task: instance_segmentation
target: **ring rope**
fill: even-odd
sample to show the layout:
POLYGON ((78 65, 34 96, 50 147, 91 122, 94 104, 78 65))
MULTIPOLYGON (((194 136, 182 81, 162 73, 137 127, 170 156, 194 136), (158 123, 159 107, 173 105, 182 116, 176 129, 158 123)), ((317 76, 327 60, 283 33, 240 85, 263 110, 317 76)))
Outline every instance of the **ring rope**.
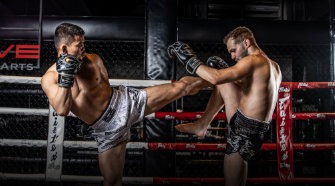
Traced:
MULTIPOLYGON (((176 177, 122 177, 122 183, 125 184, 171 184, 200 184, 205 183, 220 184, 224 183, 224 178, 194 178, 190 177, 186 178, 176 177)), ((45 174, 26 174, 4 173, 0 173, 0 180, 34 180, 45 181, 45 174)), ((87 176, 65 175, 61 175, 61 181, 70 182, 74 182, 97 183, 103 183, 103 176, 87 176)), ((295 177, 288 183, 331 183, 335 182, 335 178, 330 178, 316 177, 312 178, 300 177, 295 177)), ((282 183, 284 182, 277 177, 263 177, 261 178, 247 178, 247 183, 264 183, 262 184, 271 183, 282 183)))
MULTIPOLYGON (((128 142, 126 146, 128 150, 140 149, 153 150, 200 150, 204 151, 209 150, 226 150, 226 143, 170 143, 152 142, 146 143, 148 142, 128 142)), ((11 139, 0 139, 0 146, 7 146, 30 147, 47 147, 47 140, 33 140, 11 139)), ((335 149, 335 143, 293 143, 293 150, 331 150, 335 149)), ((96 141, 66 141, 65 139, 63 147, 68 148, 76 148, 97 149, 96 141)), ((268 151, 272 150, 276 150, 278 144, 274 143, 264 143, 261 148, 261 150, 268 151)))
MULTIPOLYGON (((150 119, 161 119, 172 120, 176 119, 185 120, 195 120, 201 118, 203 114, 202 112, 156 112, 146 116, 145 118, 150 119)), ((47 109, 43 109, 23 108, 1 107, 0 108, 0 114, 26 115, 35 115, 48 116, 49 112, 49 110, 47 109)), ((292 113, 292 120, 313 119, 335 119, 335 113, 292 113)), ((214 120, 225 120, 227 119, 225 113, 219 113, 215 116, 214 120)), ((273 113, 273 119, 276 119, 277 115, 273 113)), ((76 117, 73 113, 70 113, 69 116, 76 117)))
MULTIPOLYGON (((122 85, 126 86, 139 87, 145 87, 163 84, 171 83, 175 81, 176 80, 146 80, 124 79, 109 79, 110 85, 113 86, 117 86, 122 85)), ((335 82, 283 82, 280 84, 285 85, 291 85, 293 89, 305 89, 326 88, 335 88, 335 82)), ((9 83, 28 84, 41 84, 41 77, 18 76, 17 76, 0 75, 0 83, 9 83)))
MULTIPOLYGON (((146 87, 164 84, 171 83, 174 81, 172 80, 145 80, 125 79, 109 79, 109 82, 111 86, 117 86, 124 85, 122 86, 141 87, 146 87)), ((11 76, 1 75, 0 78, 0 83, 8 83, 27 84, 41 84, 41 77, 37 77, 19 76, 11 76)))

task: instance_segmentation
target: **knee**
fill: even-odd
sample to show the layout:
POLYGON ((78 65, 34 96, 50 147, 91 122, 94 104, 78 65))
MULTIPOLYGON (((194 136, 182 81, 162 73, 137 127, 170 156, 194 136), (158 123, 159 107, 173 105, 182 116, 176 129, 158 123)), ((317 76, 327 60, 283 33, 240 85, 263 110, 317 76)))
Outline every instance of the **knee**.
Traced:
POLYGON ((227 91, 231 90, 232 91, 236 91, 240 90, 240 87, 234 83, 232 82, 228 83, 225 83, 216 85, 214 86, 218 88, 218 89, 227 91))
POLYGON ((108 170, 104 169, 106 170, 101 172, 103 177, 103 185, 106 186, 121 186, 122 184, 122 172, 121 174, 122 170, 121 172, 113 171, 109 169, 108 170))
POLYGON ((239 94, 241 90, 238 86, 233 83, 223 83, 225 84, 216 85, 215 88, 219 90, 222 94, 222 96, 227 96, 229 97, 239 95, 239 94))
POLYGON ((104 176, 104 184, 102 185, 107 186, 117 186, 122 185, 122 177, 106 176, 104 176))

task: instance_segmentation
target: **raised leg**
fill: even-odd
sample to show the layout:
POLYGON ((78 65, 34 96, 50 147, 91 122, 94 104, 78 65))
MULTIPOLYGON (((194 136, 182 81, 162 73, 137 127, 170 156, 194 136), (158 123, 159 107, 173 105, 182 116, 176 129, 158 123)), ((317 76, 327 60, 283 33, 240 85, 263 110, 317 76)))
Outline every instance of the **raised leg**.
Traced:
POLYGON ((220 92, 221 96, 224 101, 225 107, 225 113, 227 117, 227 121, 230 122, 231 117, 235 114, 238 108, 240 102, 241 94, 241 90, 239 86, 238 86, 234 83, 224 83, 226 84, 221 84, 216 86, 217 88, 220 92))
POLYGON ((193 95, 200 91, 202 89, 206 87, 212 86, 210 83, 198 77, 187 76, 180 79, 180 80, 173 83, 160 85, 146 88, 147 94, 147 102, 145 110, 145 115, 147 115, 157 111, 169 103, 170 103, 184 96, 189 95, 193 95))
POLYGON ((122 184, 122 179, 123 171, 125 160, 126 146, 126 142, 124 142, 104 152, 100 153, 99 154, 99 165, 102 176, 103 174, 104 180, 104 186, 121 186, 122 184))
POLYGON ((194 134, 200 137, 206 136, 205 135, 208 127, 218 112, 223 107, 224 103, 220 93, 218 89, 215 87, 212 93, 207 105, 204 113, 202 117, 194 122, 195 123, 189 123, 177 125, 175 127, 178 131, 186 133, 194 134))
POLYGON ((215 116, 221 108, 225 105, 225 110, 227 117, 227 119, 229 122, 232 116, 237 110, 240 98, 240 88, 236 84, 232 83, 227 83, 215 86, 202 118, 201 118, 193 123, 188 123, 175 126, 178 131, 197 135, 197 136, 201 137, 205 136, 208 127, 215 116))

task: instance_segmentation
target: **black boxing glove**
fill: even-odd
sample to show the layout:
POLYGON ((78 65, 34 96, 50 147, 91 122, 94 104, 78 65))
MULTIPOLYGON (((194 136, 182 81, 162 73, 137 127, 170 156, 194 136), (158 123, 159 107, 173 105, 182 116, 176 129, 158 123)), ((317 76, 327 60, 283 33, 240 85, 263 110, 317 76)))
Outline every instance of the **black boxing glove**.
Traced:
POLYGON ((211 56, 213 57, 209 57, 207 60, 206 65, 213 68, 218 69, 224 69, 229 67, 229 65, 221 58, 217 56, 211 56))
POLYGON ((184 65, 186 69, 190 74, 194 74, 197 68, 204 63, 198 59, 195 53, 190 47, 188 44, 178 41, 168 47, 168 54, 171 56, 176 56, 178 60, 179 61, 184 65))
POLYGON ((69 88, 67 87, 72 87, 74 82, 74 76, 80 69, 80 67, 82 63, 82 61, 78 58, 68 54, 60 54, 60 56, 57 61, 56 65, 56 69, 58 73, 58 86, 69 88))

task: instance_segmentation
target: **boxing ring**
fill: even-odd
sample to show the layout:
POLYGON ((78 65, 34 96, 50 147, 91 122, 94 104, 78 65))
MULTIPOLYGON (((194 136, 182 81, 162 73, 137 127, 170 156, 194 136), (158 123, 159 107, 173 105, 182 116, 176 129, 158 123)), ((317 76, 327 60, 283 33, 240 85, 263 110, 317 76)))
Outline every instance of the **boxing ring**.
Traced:
MULTIPOLYGON (((278 177, 249 177, 247 183, 257 183, 261 184, 272 183, 282 184, 289 183, 335 183, 335 177, 298 177, 294 176, 293 152, 298 150, 309 151, 335 150, 335 143, 294 143, 292 137, 292 120, 314 120, 335 119, 335 113, 292 113, 292 95, 294 90, 323 89, 330 89, 335 88, 335 82, 283 82, 280 88, 276 111, 272 119, 276 121, 276 143, 264 143, 261 148, 261 151, 277 151, 277 157, 278 177)), ((65 161, 85 161, 63 158, 63 148, 96 150, 96 143, 93 141, 80 141, 64 140, 65 117, 57 116, 50 105, 48 109, 17 108, 3 107, 0 108, 0 114, 13 115, 32 115, 48 117, 48 122, 49 126, 47 140, 23 139, 0 139, 0 147, 27 147, 25 148, 37 147, 44 148, 47 152, 47 158, 38 160, 46 162, 46 169, 44 174, 20 174, 9 172, 0 172, 0 180, 28 180, 66 182, 79 182, 101 183, 104 179, 100 176, 93 176, 67 175, 62 173, 62 163, 65 161)), ((127 145, 127 150, 137 150, 154 151, 158 150, 183 151, 224 151, 226 147, 226 143, 173 143, 151 142, 129 142, 127 145)), ((224 178, 173 177, 123 177, 123 184, 192 184, 196 183, 205 184, 223 184, 224 178)), ((199 112, 157 112, 145 117, 149 119, 180 120, 192 120, 199 119, 203 114, 199 112)), ((145 87, 174 82, 165 80, 144 80, 110 79, 110 86, 117 86, 122 85, 134 87, 145 87)), ((41 77, 5 76, 0 76, 0 83, 15 84, 31 84, 40 85, 41 77)), ((214 120, 226 120, 225 113, 218 113, 214 120)), ((209 130, 221 130, 225 132, 226 128, 218 127, 210 127, 209 130)), ((69 117, 75 118, 74 114, 69 114, 69 117)), ((28 162, 31 159, 26 158, 28 162)))

